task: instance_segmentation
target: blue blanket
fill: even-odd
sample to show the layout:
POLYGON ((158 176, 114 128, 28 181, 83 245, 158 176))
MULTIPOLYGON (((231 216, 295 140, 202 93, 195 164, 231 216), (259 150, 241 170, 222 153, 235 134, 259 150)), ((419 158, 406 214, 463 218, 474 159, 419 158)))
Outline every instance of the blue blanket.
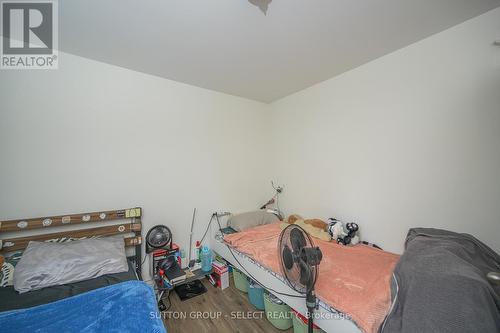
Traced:
POLYGON ((37 332, 129 332, 162 333, 166 332, 157 308, 155 295, 151 287, 141 281, 129 281, 94 290, 55 302, 30 308, 8 311, 0 313, 0 332, 28 333, 37 332))

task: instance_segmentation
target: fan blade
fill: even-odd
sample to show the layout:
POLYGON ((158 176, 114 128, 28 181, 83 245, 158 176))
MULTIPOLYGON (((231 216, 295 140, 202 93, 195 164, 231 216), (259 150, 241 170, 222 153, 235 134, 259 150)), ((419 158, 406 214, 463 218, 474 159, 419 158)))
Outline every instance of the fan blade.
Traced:
POLYGON ((288 246, 289 245, 285 245, 282 252, 283 260, 284 265, 287 270, 290 270, 293 266, 293 257, 292 252, 288 246))
POLYGON ((303 247, 306 246, 306 240, 303 233, 301 229, 297 228, 295 228, 291 230, 290 235, 290 241, 294 252, 298 254, 303 247))
POLYGON ((304 261, 300 260, 299 259, 300 275, 300 283, 305 286, 309 286, 311 283, 311 269, 304 261))

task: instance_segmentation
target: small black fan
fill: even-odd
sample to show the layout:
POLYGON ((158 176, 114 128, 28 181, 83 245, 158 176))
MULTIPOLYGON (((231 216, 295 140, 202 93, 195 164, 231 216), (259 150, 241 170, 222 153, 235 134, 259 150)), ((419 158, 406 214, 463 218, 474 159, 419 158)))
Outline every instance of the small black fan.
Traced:
POLYGON ((322 258, 322 254, 319 247, 315 247, 311 238, 307 232, 297 225, 291 224, 284 229, 280 235, 278 246, 280 260, 282 273, 286 280, 289 286, 298 292, 306 295, 306 304, 308 311, 307 315, 308 321, 308 332, 313 333, 313 313, 316 306, 316 298, 314 288, 319 273, 318 268, 322 258))
POLYGON ((157 249, 167 249, 171 248, 172 242, 172 234, 169 228, 163 225, 156 225, 149 230, 146 236, 146 253, 149 253, 157 249))

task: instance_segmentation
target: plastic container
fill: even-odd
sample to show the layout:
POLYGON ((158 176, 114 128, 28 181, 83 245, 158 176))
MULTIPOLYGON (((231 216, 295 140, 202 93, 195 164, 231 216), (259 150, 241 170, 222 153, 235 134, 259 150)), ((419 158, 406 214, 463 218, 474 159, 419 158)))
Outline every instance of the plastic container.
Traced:
POLYGON ((252 280, 253 279, 248 278, 248 297, 251 304, 255 306, 258 310, 263 310, 265 309, 264 302, 264 290, 259 284, 252 280))
POLYGON ((266 317, 272 325, 278 329, 283 330, 287 330, 293 326, 291 310, 289 306, 275 296, 265 291, 264 296, 264 303, 265 307, 266 317))
POLYGON ((201 243, 200 241, 196 241, 195 248, 195 261, 199 263, 200 261, 201 263, 201 243))
POLYGON ((200 259, 201 263, 201 267, 202 271, 207 272, 211 271, 212 267, 212 259, 211 250, 207 247, 209 246, 203 246, 201 250, 200 259))
POLYGON ((242 273, 242 272, 235 268, 233 268, 233 279, 235 287, 239 290, 246 293, 248 292, 248 281, 246 275, 242 273))
POLYGON ((180 251, 181 264, 181 268, 183 269, 187 267, 188 267, 188 261, 185 255, 185 251, 186 250, 182 249, 180 251))
MULTIPOLYGON (((293 313, 292 317, 293 327, 294 333, 308 333, 308 319, 300 313, 292 309, 293 313)), ((313 332, 318 333, 323 333, 324 331, 314 324, 313 325, 313 332)))

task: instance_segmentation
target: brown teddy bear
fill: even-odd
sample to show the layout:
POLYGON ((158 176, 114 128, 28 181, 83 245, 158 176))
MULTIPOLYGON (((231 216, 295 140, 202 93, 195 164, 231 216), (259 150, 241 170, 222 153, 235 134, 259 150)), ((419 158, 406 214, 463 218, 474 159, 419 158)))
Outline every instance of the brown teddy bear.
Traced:
POLYGON ((300 215, 296 214, 292 214, 286 219, 286 223, 282 223, 282 230, 289 224, 295 224, 301 227, 312 236, 319 239, 327 241, 332 240, 328 232, 328 224, 323 221, 319 219, 310 219, 304 220, 300 215))

